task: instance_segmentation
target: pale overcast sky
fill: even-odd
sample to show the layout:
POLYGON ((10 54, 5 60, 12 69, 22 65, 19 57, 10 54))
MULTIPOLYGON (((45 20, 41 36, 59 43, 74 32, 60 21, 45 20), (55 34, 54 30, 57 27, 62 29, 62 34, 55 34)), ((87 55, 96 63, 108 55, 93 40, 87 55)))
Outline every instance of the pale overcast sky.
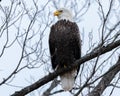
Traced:
MULTIPOLYGON (((86 13, 80 17, 78 16, 80 18, 75 17, 75 20, 79 26, 82 42, 83 43, 82 48, 82 56, 85 55, 91 45, 90 44, 89 39, 90 41, 90 36, 92 36, 92 44, 94 43, 96 44, 100 42, 100 34, 98 30, 101 23, 100 16, 100 14, 98 14, 98 5, 96 1, 97 0, 91 0, 92 3, 86 13), (78 18, 81 21, 77 21, 78 18)), ((0 88, 0 95, 3 96, 9 96, 14 93, 14 92, 31 84, 48 74, 50 70, 52 69, 48 67, 50 66, 37 64, 36 67, 41 66, 38 68, 28 69, 26 68, 10 79, 7 83, 11 84, 10 85, 6 84, 1 85, 0 88), (12 83, 11 81, 12 79, 12 83)), ((42 30, 40 31, 44 30, 45 25, 44 22, 47 22, 41 19, 46 17, 46 21, 48 19, 48 14, 50 11, 50 15, 49 19, 53 22, 47 28, 44 33, 42 42, 43 40, 43 51, 45 48, 45 52, 46 52, 44 57, 46 61, 49 57, 48 43, 48 39, 50 28, 50 26, 56 22, 57 22, 57 18, 53 16, 53 12, 56 10, 55 7, 51 1, 53 0, 38 0, 38 4, 37 2, 38 8, 39 10, 43 8, 46 4, 46 7, 41 11, 37 15, 39 16, 37 17, 38 21, 36 21, 34 28, 33 26, 34 31, 37 31, 38 30, 38 26, 41 26, 42 30), (49 3, 46 2, 50 1, 49 2, 49 3)), ((3 55, 0 59, 0 82, 2 82, 4 78, 7 78, 13 71, 16 67, 19 61, 21 54, 21 48, 18 43, 19 42, 15 42, 12 47, 6 49, 3 55)), ((75 12, 72 7, 70 2, 74 2, 74 0, 67 0, 67 2, 66 4, 65 2, 66 0, 56 0, 56 2, 60 1, 58 5, 57 3, 57 7, 66 7, 72 11, 75 16, 75 12)), ((19 26, 19 22, 17 22, 14 26, 9 29, 9 41, 8 45, 11 44, 11 43, 15 38, 17 31, 15 27, 19 26)), ((32 16, 26 16, 26 15, 21 19, 22 23, 20 26, 21 29, 20 30, 24 32, 29 23, 32 16)), ((32 0, 23 0, 25 4, 26 8, 27 8, 30 10, 30 14, 34 13, 33 3, 32 0)), ((49 86, 45 85, 43 87, 39 88, 39 91, 35 91, 32 93, 25 96, 40 96, 44 90, 49 86), (39 93, 40 95, 37 94, 39 93)), ((9 8, 12 0, 3 0, 0 2, 0 6, 7 9, 9 5, 9 8)), ((4 34, 4 35, 0 37, 0 52, 2 52, 3 45, 5 44, 6 38, 6 34, 4 34)), ((102 4, 104 5, 104 12, 107 12, 108 8, 108 1, 110 0, 103 0, 102 4)), ((73 96, 68 92, 61 92, 63 93, 52 95, 53 96, 73 96)), ((84 0, 76 0, 78 5, 78 9, 79 9, 85 4, 84 0), (77 2, 80 1, 79 3, 77 2)), ((2 12, 2 9, 0 9, 0 25, 2 24, 4 15, 2 12)), ((119 96, 120 92, 120 90, 116 89, 115 88, 115 92, 113 92, 112 96, 119 96)), ((116 16, 112 15, 111 22, 113 21, 114 23, 116 20, 116 16)), ((110 94, 107 95, 107 92, 109 93, 110 88, 109 89, 108 87, 106 92, 105 90, 104 96, 107 96, 110 94)), ((15 14, 19 13, 22 10, 20 6, 19 8, 15 8, 18 10, 15 14)), ((21 64, 20 68, 21 67, 26 65, 26 61, 24 60, 21 64)), ((33 41, 34 42, 38 40, 39 36, 36 36, 33 41)), ((60 89, 61 87, 60 85, 53 90, 60 89)), ((83 11, 81 11, 81 14, 84 13, 85 9, 85 7, 83 11)), ((20 0, 16 0, 15 2, 22 1, 20 0)), ((113 24, 109 25, 107 26, 109 27, 113 26, 111 25, 113 24)), ((50 65, 50 63, 48 60, 48 64, 50 65)), ((103 70, 107 70, 107 67, 105 66, 106 69, 103 70)), ((19 40, 22 42, 22 39, 19 40)), ((31 32, 30 36, 32 34, 31 32)), ((107 55, 106 58, 108 57, 107 55)), ((48 85, 50 84, 49 82, 48 85)))

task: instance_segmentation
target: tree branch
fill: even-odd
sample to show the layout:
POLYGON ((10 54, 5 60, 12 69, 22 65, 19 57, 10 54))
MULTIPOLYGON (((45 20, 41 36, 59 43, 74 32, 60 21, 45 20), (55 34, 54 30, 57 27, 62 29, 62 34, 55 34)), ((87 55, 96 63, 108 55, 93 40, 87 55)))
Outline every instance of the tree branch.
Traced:
POLYGON ((45 76, 33 84, 31 84, 31 85, 24 88, 19 91, 18 91, 11 95, 12 96, 24 96, 29 93, 33 91, 47 83, 55 78, 59 75, 69 71, 73 69, 79 65, 85 62, 94 58, 110 51, 114 49, 119 46, 120 46, 120 40, 115 41, 117 42, 113 42, 107 45, 108 46, 103 46, 95 50, 94 50, 88 54, 84 56, 80 59, 76 61, 73 65, 74 66, 68 67, 70 68, 65 68, 61 70, 58 70, 52 73, 50 73, 46 76, 45 76))
POLYGON ((54 89, 52 88, 54 88, 58 85, 60 81, 57 80, 57 77, 51 84, 49 88, 44 92, 42 96, 49 96, 51 91, 54 89))
POLYGON ((107 88, 110 83, 114 78, 114 77, 120 70, 120 55, 119 58, 116 64, 111 67, 108 71, 103 77, 99 83, 93 90, 93 91, 88 94, 87 96, 101 96, 101 95, 106 88, 107 88))

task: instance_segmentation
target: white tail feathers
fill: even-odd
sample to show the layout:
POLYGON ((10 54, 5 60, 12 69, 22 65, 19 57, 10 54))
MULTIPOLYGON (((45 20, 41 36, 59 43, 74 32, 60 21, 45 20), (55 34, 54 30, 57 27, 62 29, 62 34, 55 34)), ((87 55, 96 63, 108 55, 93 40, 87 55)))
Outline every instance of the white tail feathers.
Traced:
POLYGON ((72 70, 74 71, 68 72, 60 76, 63 89, 66 91, 71 90, 73 88, 75 80, 75 76, 77 75, 77 70, 72 70))

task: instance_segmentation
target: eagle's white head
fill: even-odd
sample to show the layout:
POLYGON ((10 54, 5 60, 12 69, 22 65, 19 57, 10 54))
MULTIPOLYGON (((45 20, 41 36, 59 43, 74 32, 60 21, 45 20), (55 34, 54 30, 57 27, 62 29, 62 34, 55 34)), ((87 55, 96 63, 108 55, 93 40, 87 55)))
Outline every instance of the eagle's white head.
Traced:
POLYGON ((54 12, 54 16, 57 16, 59 20, 63 19, 71 21, 73 21, 73 16, 71 12, 67 9, 63 8, 62 8, 58 9, 58 10, 54 12))

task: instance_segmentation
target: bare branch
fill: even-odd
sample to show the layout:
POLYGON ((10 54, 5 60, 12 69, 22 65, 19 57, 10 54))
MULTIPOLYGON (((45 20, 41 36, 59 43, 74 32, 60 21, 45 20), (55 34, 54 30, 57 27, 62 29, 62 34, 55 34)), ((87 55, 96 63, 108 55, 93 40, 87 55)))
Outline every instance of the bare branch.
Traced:
POLYGON ((101 95, 105 89, 109 86, 110 83, 118 72, 120 71, 120 55, 119 58, 116 64, 109 69, 108 71, 103 77, 99 83, 93 90, 92 92, 87 95, 88 96, 101 96, 101 95))
POLYGON ((60 81, 57 80, 57 77, 51 84, 51 86, 44 92, 42 96, 49 96, 51 93, 52 89, 56 87, 59 83, 60 81))
POLYGON ((33 26, 34 19, 35 21, 36 15, 38 13, 35 13, 33 18, 30 23, 26 32, 25 39, 24 37, 24 42, 22 48, 22 52, 21 57, 18 63, 18 64, 11 74, 5 79, 0 83, 1 86, 3 84, 8 80, 15 74, 16 74, 17 71, 23 59, 26 45, 27 37, 28 39, 28 33, 30 32, 29 29, 30 31, 32 24, 33 26))
POLYGON ((77 60, 73 66, 68 68, 65 68, 61 70, 58 70, 52 73, 50 73, 46 76, 42 78, 33 84, 24 88, 17 92, 16 92, 12 95, 10 96, 23 96, 29 93, 30 92, 35 90, 45 84, 57 77, 59 75, 65 73, 63 72, 67 72, 71 70, 77 66, 87 61, 92 59, 105 53, 110 51, 119 46, 120 46, 120 40, 117 41, 113 43, 111 43, 106 46, 101 47, 97 50, 94 51, 94 50, 88 54, 84 56, 79 60, 77 60))

